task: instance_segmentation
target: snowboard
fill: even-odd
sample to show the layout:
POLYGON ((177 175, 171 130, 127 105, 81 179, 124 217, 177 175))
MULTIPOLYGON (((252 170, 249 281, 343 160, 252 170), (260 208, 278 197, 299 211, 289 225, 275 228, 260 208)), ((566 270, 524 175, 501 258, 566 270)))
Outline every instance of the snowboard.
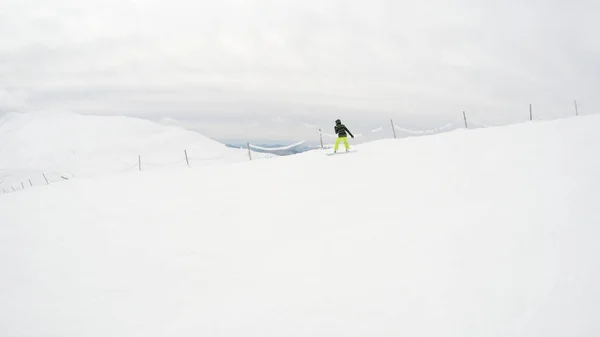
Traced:
POLYGON ((357 150, 353 149, 355 150, 344 151, 346 150, 339 150, 337 153, 331 152, 326 153, 327 156, 340 155, 352 153, 357 152, 357 150))

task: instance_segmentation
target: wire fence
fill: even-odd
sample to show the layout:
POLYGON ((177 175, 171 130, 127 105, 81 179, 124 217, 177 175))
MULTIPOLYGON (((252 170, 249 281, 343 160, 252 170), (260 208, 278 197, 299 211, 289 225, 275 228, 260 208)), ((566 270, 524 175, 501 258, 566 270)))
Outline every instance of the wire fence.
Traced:
MULTIPOLYGON (((225 148, 218 152, 209 152, 205 149, 199 148, 192 148, 191 150, 185 149, 178 151, 163 151, 159 153, 148 152, 135 156, 127 156, 123 155, 97 158, 93 157, 81 158, 76 168, 66 168, 62 170, 32 170, 15 168, 11 169, 0 169, 0 190, 2 194, 14 193, 38 186, 43 186, 78 178, 91 177, 100 174, 115 174, 139 171, 148 171, 179 167, 196 167, 229 164, 251 160, 260 160, 273 158, 278 156, 273 154, 252 151, 251 149, 245 149, 225 148), (83 167, 81 163, 87 163, 83 167)), ((274 149, 278 150, 291 148, 301 145, 304 141, 284 147, 274 149)), ((267 151, 271 149, 249 144, 250 147, 267 151)), ((56 166, 66 166, 61 164, 56 166)))
MULTIPOLYGON (((247 142, 245 147, 232 148, 218 153, 206 153, 205 149, 195 148, 158 154, 154 153, 138 154, 137 158, 119 157, 120 163, 113 164, 110 169, 106 169, 101 173, 123 173, 137 171, 145 171, 176 167, 189 167, 226 164, 250 160, 270 159, 278 156, 278 152, 290 150, 303 145, 310 149, 329 149, 334 147, 333 142, 337 138, 336 134, 324 132, 319 128, 314 140, 318 140, 319 145, 313 146, 306 139, 285 146, 269 147, 252 144, 247 142)), ((3 194, 12 193, 35 187, 71 180, 76 177, 85 177, 99 174, 97 170, 87 170, 81 170, 76 174, 69 171, 19 170, 0 169, 0 189, 3 194)), ((387 127, 383 125, 375 128, 358 132, 354 135, 360 143, 362 138, 367 138, 371 141, 389 138, 401 138, 437 134, 451 131, 459 128, 476 129, 510 125, 525 122, 526 120, 518 120, 508 123, 491 125, 470 119, 466 111, 462 111, 461 118, 465 124, 453 122, 447 123, 434 128, 422 129, 412 129, 395 124, 391 118, 387 127)), ((528 121, 534 120, 533 107, 529 105, 528 121)), ((574 100, 575 116, 579 116, 577 102, 574 100)))

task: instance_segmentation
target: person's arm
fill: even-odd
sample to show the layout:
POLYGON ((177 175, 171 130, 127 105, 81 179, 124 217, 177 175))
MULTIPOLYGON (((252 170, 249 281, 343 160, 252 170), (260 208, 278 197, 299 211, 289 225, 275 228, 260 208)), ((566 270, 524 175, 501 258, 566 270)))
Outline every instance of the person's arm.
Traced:
POLYGON ((347 130, 348 134, 350 134, 351 137, 354 138, 353 134, 352 134, 348 128, 344 126, 346 132, 347 130))

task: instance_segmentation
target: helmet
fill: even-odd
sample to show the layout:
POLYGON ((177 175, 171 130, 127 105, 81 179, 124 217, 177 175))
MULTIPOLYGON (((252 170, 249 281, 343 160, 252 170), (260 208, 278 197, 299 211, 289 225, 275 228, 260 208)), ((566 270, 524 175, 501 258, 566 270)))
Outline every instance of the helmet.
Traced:
POLYGON ((339 120, 338 118, 335 122, 336 124, 340 124, 341 122, 340 118, 339 120))

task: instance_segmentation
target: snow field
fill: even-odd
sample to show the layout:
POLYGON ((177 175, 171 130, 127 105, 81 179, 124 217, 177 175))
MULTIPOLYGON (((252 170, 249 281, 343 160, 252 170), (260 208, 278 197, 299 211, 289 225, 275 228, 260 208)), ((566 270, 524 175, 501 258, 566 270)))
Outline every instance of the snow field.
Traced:
MULTIPOLYGON (((190 164, 196 166, 219 165, 249 160, 247 150, 229 148, 200 134, 174 126, 165 126, 142 119, 118 116, 99 116, 79 115, 74 113, 45 111, 37 113, 10 113, 0 117, 0 188, 12 191, 11 186, 21 190, 21 182, 25 182, 25 187, 30 187, 29 178, 33 185, 46 185, 43 173, 50 182, 62 181, 66 178, 93 177, 100 175, 138 171, 138 156, 141 156, 142 170, 148 170, 186 166, 184 150, 186 150, 190 164)), ((272 155, 252 152, 253 159, 259 159, 273 157, 272 155)))
POLYGON ((600 325, 595 314, 600 311, 600 251, 599 175, 600 115, 554 121, 476 130, 461 130, 425 137, 380 141, 354 146, 359 152, 329 157, 318 151, 264 161, 242 162, 221 166, 130 173, 76 180, 0 197, 0 336, 364 336, 594 336, 600 334, 600 325))

